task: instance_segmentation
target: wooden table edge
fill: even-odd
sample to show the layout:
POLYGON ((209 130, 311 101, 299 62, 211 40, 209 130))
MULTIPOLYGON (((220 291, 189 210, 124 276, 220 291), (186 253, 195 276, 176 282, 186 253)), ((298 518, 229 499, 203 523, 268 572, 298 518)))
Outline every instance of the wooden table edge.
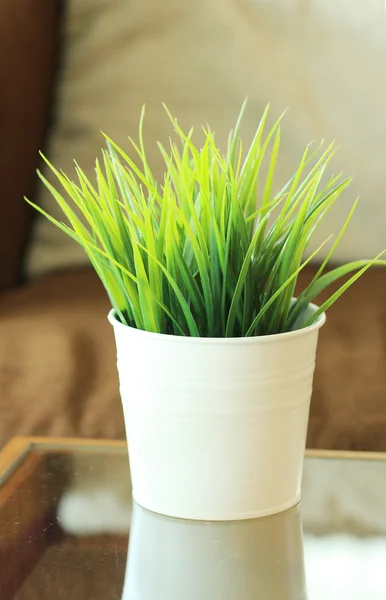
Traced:
POLYGON ((4 447, 0 453, 0 484, 6 477, 9 471, 15 466, 20 463, 22 459, 26 456, 30 448, 30 445, 27 438, 15 437, 4 447))
POLYGON ((321 449, 307 449, 304 455, 308 458, 334 459, 343 460, 375 460, 386 461, 386 452, 364 451, 333 450, 321 449))
POLYGON ((101 449, 122 450, 126 449, 126 442, 123 440, 110 440, 60 437, 18 436, 11 439, 0 452, 0 483, 3 478, 21 462, 28 452, 35 448, 40 449, 64 450, 69 447, 84 449, 101 449))

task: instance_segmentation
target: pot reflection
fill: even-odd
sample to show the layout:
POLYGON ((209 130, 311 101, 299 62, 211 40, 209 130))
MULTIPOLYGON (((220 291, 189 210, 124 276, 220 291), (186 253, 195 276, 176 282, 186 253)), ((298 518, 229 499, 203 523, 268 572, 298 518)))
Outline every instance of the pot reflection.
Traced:
POLYGON ((268 517, 245 521, 223 522, 210 522, 179 520, 152 513, 135 504, 133 512, 126 576, 122 600, 307 600, 304 564, 301 517, 299 507, 268 517))

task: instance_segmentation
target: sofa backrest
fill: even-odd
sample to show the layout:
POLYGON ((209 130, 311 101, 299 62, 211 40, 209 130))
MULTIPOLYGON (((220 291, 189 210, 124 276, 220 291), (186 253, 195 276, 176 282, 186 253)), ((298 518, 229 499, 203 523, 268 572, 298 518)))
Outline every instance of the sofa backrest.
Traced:
POLYGON ((38 162, 38 151, 41 147, 50 102, 62 3, 58 0, 30 0, 20 3, 13 0, 3 0, 0 4, 0 131, 1 135, 0 154, 0 292, 14 285, 20 279, 22 254, 27 241, 32 212, 22 197, 26 195, 31 197, 36 181, 35 172, 38 162))

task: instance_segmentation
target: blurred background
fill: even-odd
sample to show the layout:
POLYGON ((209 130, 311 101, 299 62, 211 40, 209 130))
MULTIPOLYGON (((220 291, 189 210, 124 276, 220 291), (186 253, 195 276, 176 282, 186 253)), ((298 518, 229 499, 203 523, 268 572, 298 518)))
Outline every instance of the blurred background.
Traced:
MULTIPOLYGON (((124 438, 124 429, 117 383, 114 340, 106 319, 109 303, 81 248, 43 219, 35 216, 22 197, 28 196, 56 215, 56 203, 37 181, 40 148, 56 166, 71 175, 75 158, 91 178, 95 160, 104 144, 101 129, 129 151, 128 136, 136 137, 141 106, 147 104, 145 135, 151 165, 160 177, 162 165, 155 141, 167 142, 170 130, 162 105, 164 101, 185 129, 209 122, 222 148, 245 97, 250 98, 241 136, 248 143, 268 101, 271 121, 289 106, 283 125, 282 144, 276 186, 287 179, 309 141, 336 141, 339 150, 330 171, 355 176, 350 190, 321 226, 318 239, 338 232, 357 194, 362 200, 336 255, 337 262, 372 257, 386 247, 385 160, 386 102, 386 18, 383 0, 164 0, 25 0, 19 3, 3 0, 0 9, 0 272, 0 447, 15 434, 124 438)), ((331 311, 321 337, 308 440, 309 447, 386 450, 386 272, 375 269, 356 284, 331 311)), ((312 276, 313 266, 300 276, 300 286, 312 276)))

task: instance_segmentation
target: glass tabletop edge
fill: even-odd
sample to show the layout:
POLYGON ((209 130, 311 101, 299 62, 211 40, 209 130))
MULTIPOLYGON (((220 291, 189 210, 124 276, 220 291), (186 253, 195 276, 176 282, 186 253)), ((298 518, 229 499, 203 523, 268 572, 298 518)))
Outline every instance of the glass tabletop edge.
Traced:
POLYGON ((70 449, 79 450, 102 451, 106 450, 111 451, 125 451, 127 447, 125 440, 113 440, 61 437, 18 436, 11 439, 0 451, 0 486, 23 460, 29 452, 33 450, 54 451, 62 451, 70 449))
MULTIPOLYGON (((73 437, 61 437, 19 436, 11 439, 0 451, 0 485, 32 449, 48 450, 64 450, 73 449, 95 451, 126 451, 127 445, 125 440, 93 439, 73 437)), ((382 461, 386 460, 386 453, 378 452, 324 449, 306 449, 305 454, 305 458, 318 459, 357 460, 372 460, 382 461)))

